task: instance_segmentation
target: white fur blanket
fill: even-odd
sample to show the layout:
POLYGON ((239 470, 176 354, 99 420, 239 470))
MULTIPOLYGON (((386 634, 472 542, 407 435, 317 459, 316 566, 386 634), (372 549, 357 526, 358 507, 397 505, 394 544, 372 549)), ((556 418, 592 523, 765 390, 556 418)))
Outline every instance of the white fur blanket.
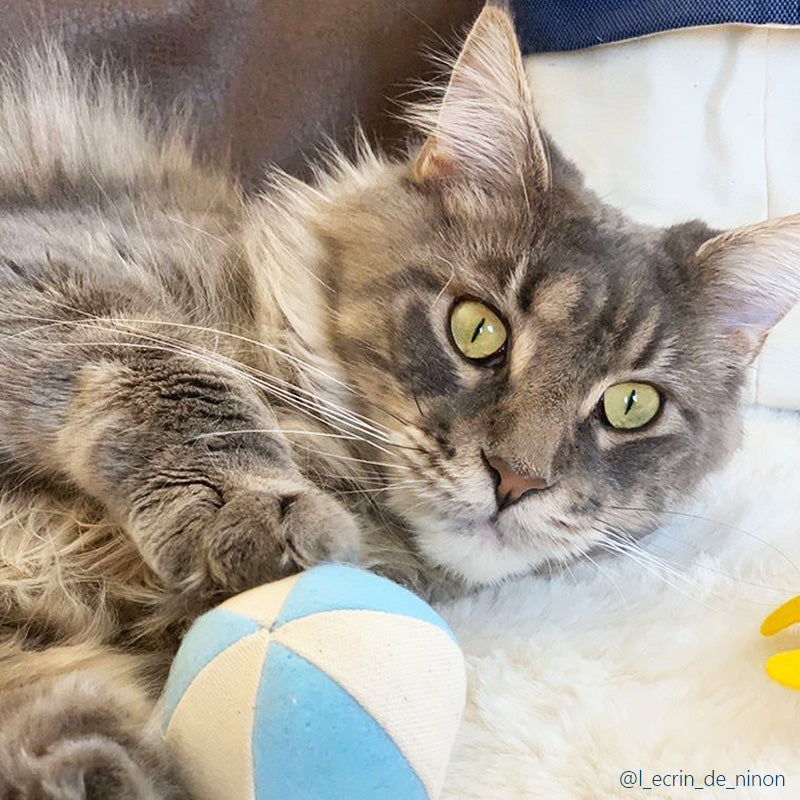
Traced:
POLYGON ((468 658, 469 690, 467 710, 448 774, 444 800, 578 800, 697 797, 688 776, 707 798, 800 798, 800 694, 770 682, 763 667, 769 654, 800 646, 800 632, 789 631, 769 641, 759 636, 759 622, 775 606, 800 590, 800 414, 753 409, 747 411, 745 444, 729 467, 709 480, 689 516, 678 516, 642 543, 643 554, 582 564, 562 576, 518 581, 442 610, 458 635, 468 658), (621 786, 622 772, 633 771, 649 789, 621 786))

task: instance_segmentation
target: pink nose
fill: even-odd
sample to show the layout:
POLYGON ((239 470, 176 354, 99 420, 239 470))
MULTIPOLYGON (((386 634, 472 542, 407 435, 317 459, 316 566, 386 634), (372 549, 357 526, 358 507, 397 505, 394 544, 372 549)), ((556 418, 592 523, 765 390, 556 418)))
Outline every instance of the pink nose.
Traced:
POLYGON ((517 473, 503 458, 487 456, 486 461, 497 477, 496 494, 498 512, 517 502, 530 492, 539 491, 548 488, 547 480, 537 475, 525 475, 517 473))

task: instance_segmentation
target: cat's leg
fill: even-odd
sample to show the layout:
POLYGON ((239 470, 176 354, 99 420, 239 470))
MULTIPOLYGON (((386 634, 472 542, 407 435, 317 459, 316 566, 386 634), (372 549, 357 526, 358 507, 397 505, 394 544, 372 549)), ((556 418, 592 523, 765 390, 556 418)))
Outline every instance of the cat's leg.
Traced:
MULTIPOLYGON (((68 666, 74 655, 68 646, 39 653, 18 653, 30 678, 23 686, 3 686, 0 690, 0 800, 175 800, 185 797, 172 775, 158 726, 153 714, 153 702, 137 684, 123 657, 100 648, 81 646, 75 666, 68 666), (40 657, 43 667, 36 666, 40 657)), ((11 669, 9 648, 0 643, 0 662, 11 669)))
POLYGON ((57 448, 69 473, 88 491, 103 501, 135 540, 151 566, 171 584, 231 592, 284 576, 328 558, 356 559, 358 552, 358 531, 354 520, 336 500, 316 488, 299 472, 271 409, 243 378, 219 366, 180 355, 170 357, 140 358, 134 363, 85 366, 81 372, 79 391, 75 393, 58 434, 57 448))
MULTIPOLYGON (((325 559, 357 560, 360 540, 357 523, 341 504, 302 476, 265 396, 239 367, 219 355, 215 339, 185 328, 120 321, 118 313, 114 322, 76 320, 57 326, 13 327, 0 354, 0 466, 78 487, 103 503, 136 543, 144 558, 168 586, 210 599, 286 575, 325 559)), ((168 309, 161 319, 175 319, 175 309, 168 309)), ((139 319, 153 313, 152 307, 133 317, 139 319)))

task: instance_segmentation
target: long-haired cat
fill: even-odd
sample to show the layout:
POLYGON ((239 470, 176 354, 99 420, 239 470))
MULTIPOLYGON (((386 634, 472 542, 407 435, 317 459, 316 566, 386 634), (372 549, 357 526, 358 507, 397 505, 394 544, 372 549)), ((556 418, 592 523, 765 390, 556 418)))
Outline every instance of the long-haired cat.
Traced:
POLYGON ((800 216, 718 235, 696 221, 663 231, 635 224, 591 194, 537 128, 511 21, 503 8, 489 4, 469 35, 439 102, 416 113, 422 139, 403 160, 384 160, 364 146, 358 163, 336 162, 310 186, 279 177, 261 199, 246 202, 225 174, 199 166, 179 135, 148 119, 132 92, 87 69, 72 69, 55 48, 6 73, 0 93, 0 697, 0 798, 164 798, 181 796, 150 715, 180 633, 195 614, 229 594, 330 558, 361 562, 432 596, 528 573, 653 528, 660 509, 673 508, 738 444, 740 387, 766 333, 800 296, 800 216))

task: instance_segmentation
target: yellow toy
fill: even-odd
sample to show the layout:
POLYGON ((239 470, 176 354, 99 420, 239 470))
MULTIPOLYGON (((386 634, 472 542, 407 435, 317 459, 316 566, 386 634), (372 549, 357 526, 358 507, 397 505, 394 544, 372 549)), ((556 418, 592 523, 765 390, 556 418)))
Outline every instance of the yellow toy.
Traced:
MULTIPOLYGON (((800 689, 800 648, 776 654, 769 658, 766 665, 766 669, 769 676, 779 683, 789 688, 800 689)), ((800 595, 785 603, 769 615, 761 625, 761 633, 765 636, 771 636, 795 624, 800 623, 800 595)))

